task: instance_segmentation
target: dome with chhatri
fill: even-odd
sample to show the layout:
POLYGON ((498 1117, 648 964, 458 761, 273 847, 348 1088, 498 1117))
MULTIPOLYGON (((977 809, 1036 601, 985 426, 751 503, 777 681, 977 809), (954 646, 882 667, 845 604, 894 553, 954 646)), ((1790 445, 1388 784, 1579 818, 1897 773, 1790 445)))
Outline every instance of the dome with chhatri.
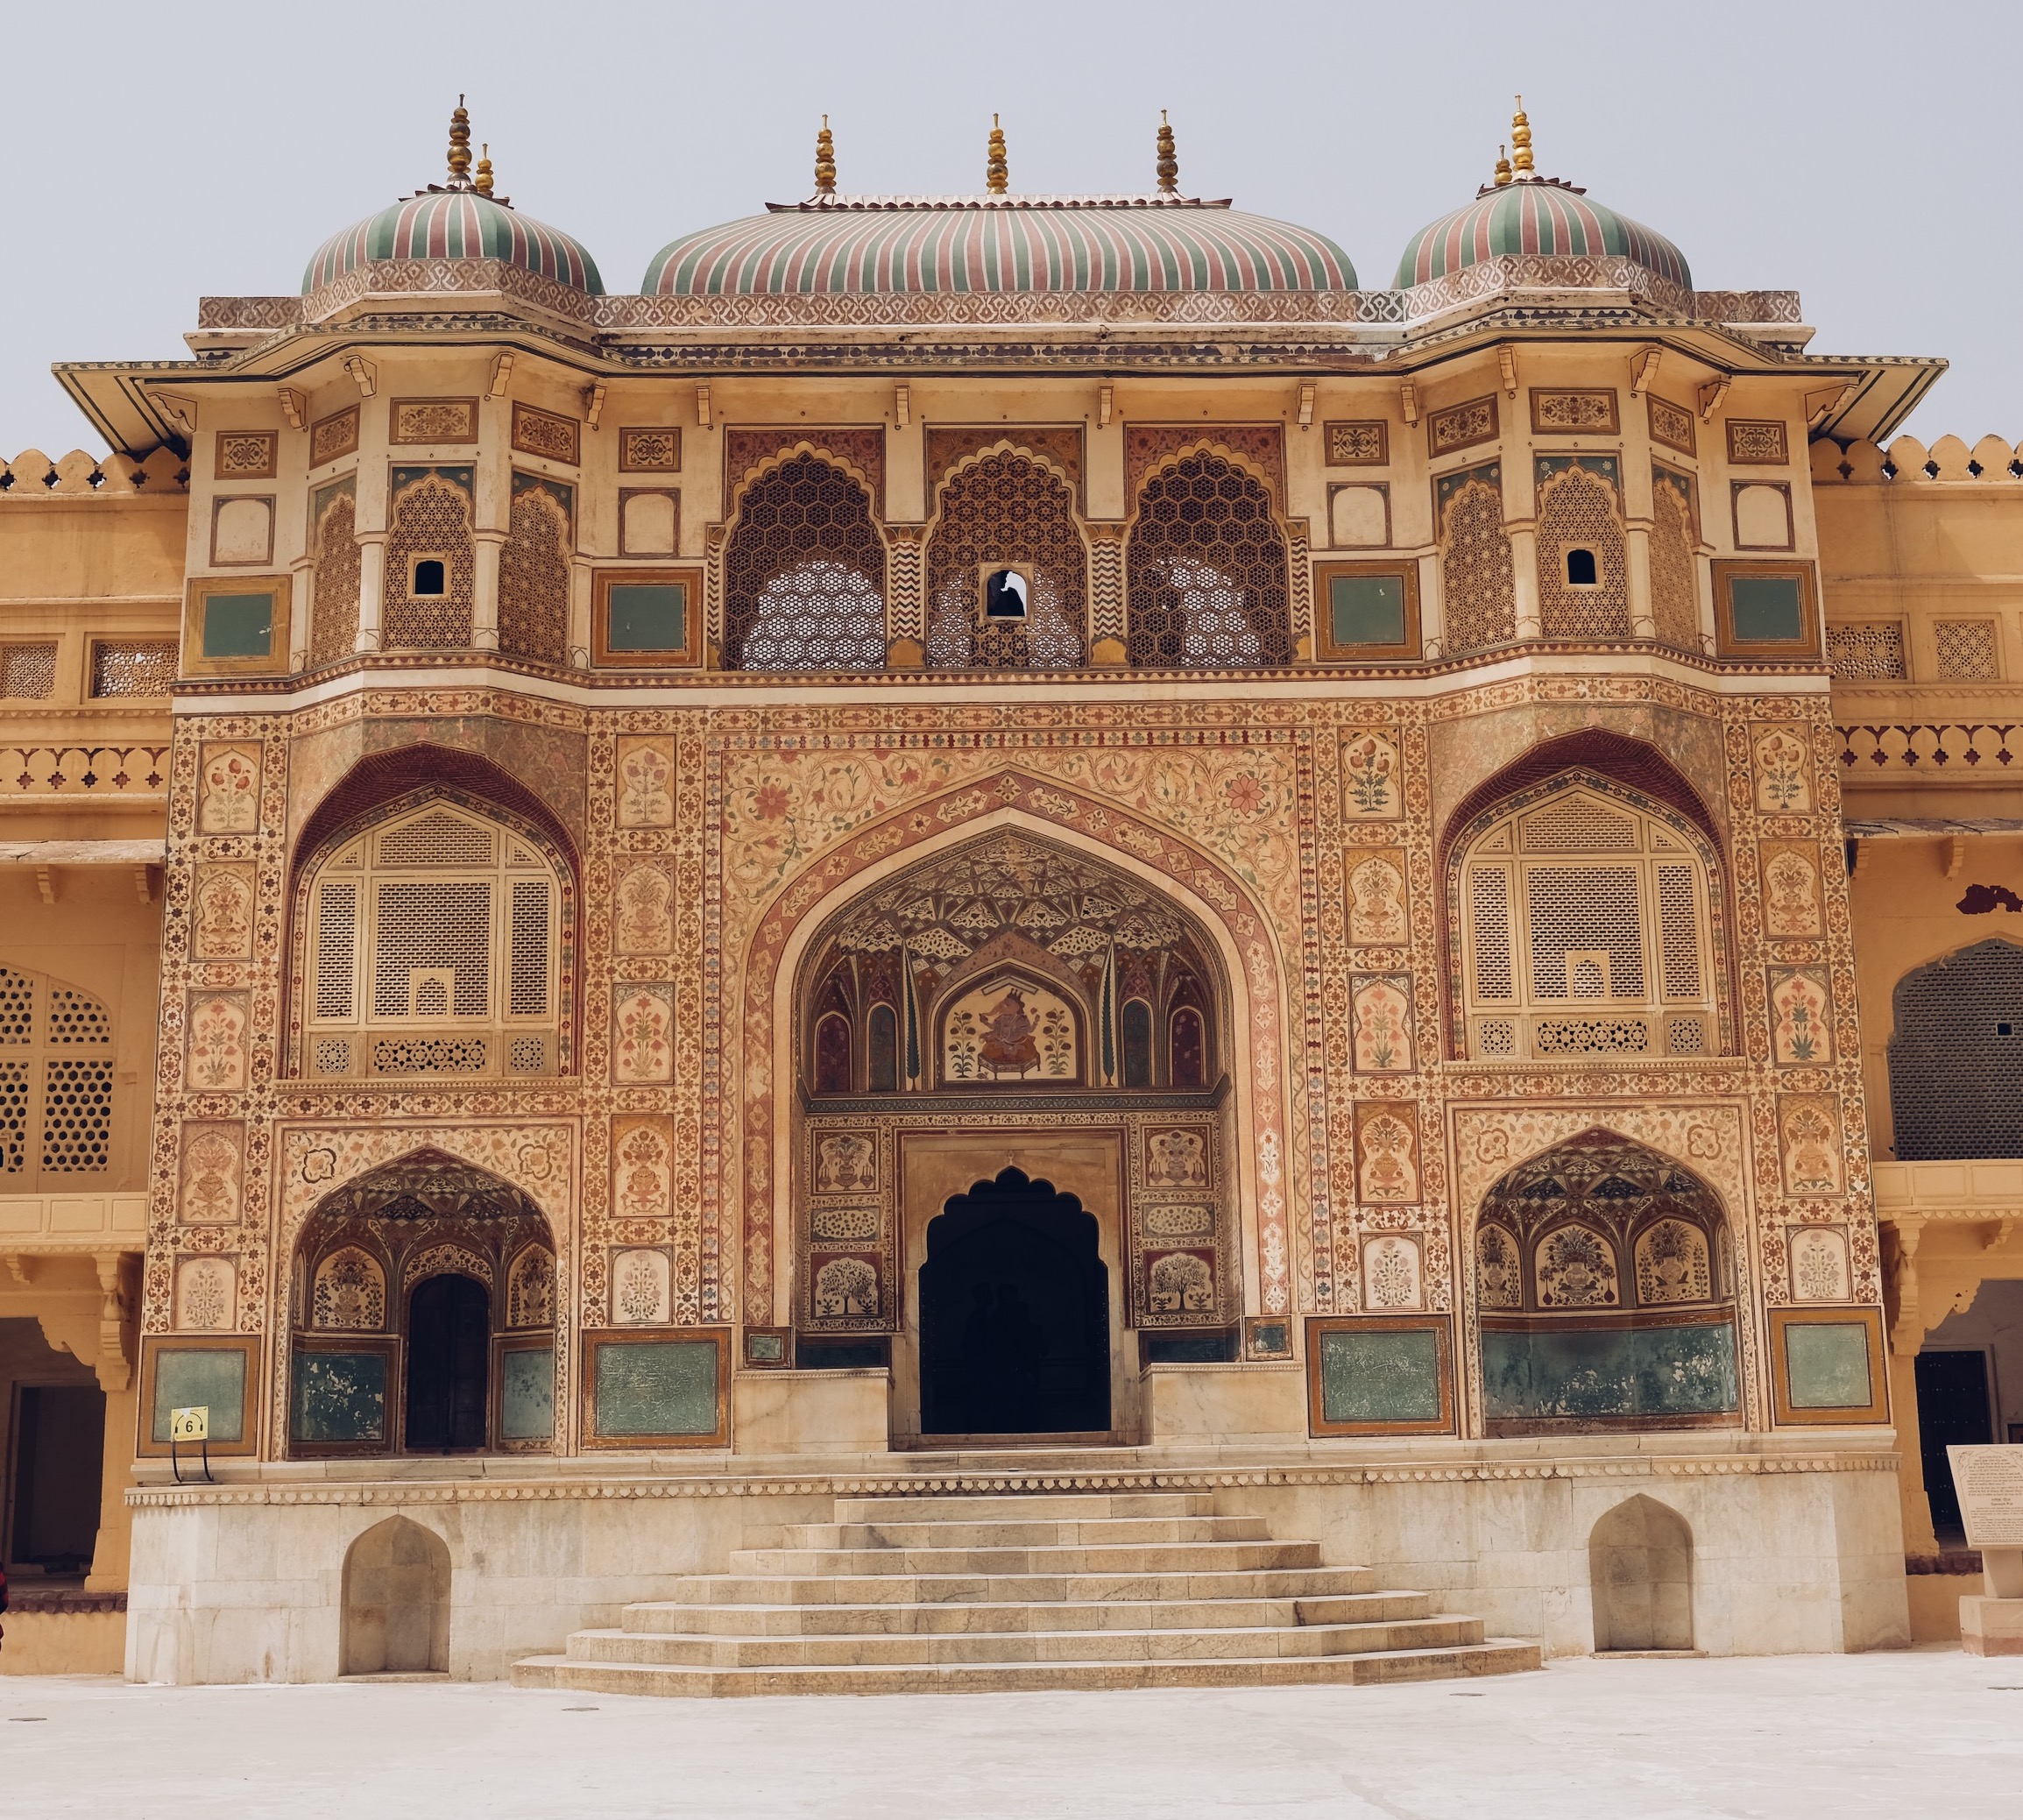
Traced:
MULTIPOLYGON (((1513 157, 1499 158, 1494 180, 1473 202, 1429 223, 1410 240, 1399 261, 1394 285, 1400 290, 1452 278, 1471 267, 1506 259, 1584 259, 1636 268, 1681 293, 1692 291, 1691 273, 1684 255, 1670 239, 1590 198, 1580 187, 1535 174, 1529 124, 1520 102, 1513 124, 1513 157)), ((1609 284, 1607 277, 1589 277, 1585 282, 1609 284)), ((1582 280, 1567 273, 1560 281, 1578 283, 1582 280)))
POLYGON ((641 288, 648 297, 690 299, 1043 295, 1062 301, 1118 294, 1354 293, 1358 284, 1350 258, 1332 238, 1313 230, 1179 194, 1171 128, 1160 129, 1157 189, 1148 194, 1043 196, 1010 195, 1002 131, 993 128, 983 195, 946 196, 848 195, 836 193, 832 141, 825 124, 817 142, 816 192, 803 202, 770 204, 766 214, 688 234, 663 247, 648 266, 641 288))
POLYGON ((301 288, 307 296, 368 265, 381 261, 440 260, 490 260, 536 275, 589 296, 602 295, 604 287, 595 261, 578 240, 513 210, 508 199, 493 195, 490 158, 481 157, 472 175, 468 116, 461 102, 452 117, 448 183, 430 186, 331 236, 310 258, 301 288))

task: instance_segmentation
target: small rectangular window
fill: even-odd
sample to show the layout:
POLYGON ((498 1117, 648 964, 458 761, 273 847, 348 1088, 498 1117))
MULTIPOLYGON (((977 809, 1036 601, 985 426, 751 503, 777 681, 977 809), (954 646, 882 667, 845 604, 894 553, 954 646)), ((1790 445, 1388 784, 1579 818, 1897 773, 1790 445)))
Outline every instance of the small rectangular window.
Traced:
POLYGON ((209 595, 204 603, 201 653, 205 659, 265 657, 272 642, 274 600, 271 591, 209 595))
POLYGON ((692 667, 700 662, 704 571, 698 567, 599 570, 594 575, 591 654, 596 664, 627 668, 692 667))
POLYGON ((1315 658, 1319 662, 1390 662, 1418 658, 1420 635, 1416 563, 1328 563, 1316 565, 1315 658))
POLYGON ((1719 655, 1723 656, 1793 658, 1817 655, 1820 637, 1813 572, 1810 563, 1720 562, 1714 566, 1719 655))

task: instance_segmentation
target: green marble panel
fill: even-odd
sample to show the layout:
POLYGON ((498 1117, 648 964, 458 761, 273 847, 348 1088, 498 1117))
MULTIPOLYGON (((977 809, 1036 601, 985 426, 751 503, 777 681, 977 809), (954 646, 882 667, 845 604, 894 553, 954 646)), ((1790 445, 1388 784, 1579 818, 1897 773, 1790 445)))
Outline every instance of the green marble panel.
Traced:
POLYGON ((1486 1328, 1482 1338, 1485 1407, 1491 1419, 1596 1419, 1644 1416, 1662 1417, 1724 1413, 1738 1407, 1733 1328, 1724 1323, 1644 1328, 1545 1328, 1516 1331, 1486 1328))
POLYGON ((291 1431, 293 1440, 308 1443, 386 1441, 387 1357, 383 1352, 298 1352, 294 1357, 291 1431))
POLYGON ((163 1349, 155 1351, 155 1398, 152 1438, 155 1443, 168 1445, 171 1414, 178 1407, 204 1406, 209 1409, 209 1439, 215 1443, 238 1442, 244 1439, 246 1356, 243 1349, 163 1349))
POLYGON ((541 1440, 552 1438, 554 1431, 554 1356, 552 1347, 510 1349, 503 1354, 501 1436, 507 1440, 541 1440))
POLYGON ((1437 1334, 1426 1329, 1355 1331, 1336 1328, 1320 1335, 1319 1374, 1322 1418, 1327 1423, 1434 1422, 1440 1419, 1441 1405, 1437 1334))
POLYGON ((272 591, 211 594, 204 602, 202 642, 204 658, 266 657, 271 647, 274 598, 272 591))
POLYGON ((718 1348, 714 1340, 673 1340, 626 1344, 605 1343, 597 1348, 595 1388, 597 1431, 600 1438, 711 1434, 718 1428, 718 1348))
POLYGON ((1785 1328, 1788 1397, 1793 1408, 1816 1409, 1848 1408, 1867 1410, 1874 1401, 1866 1324, 1859 1322, 1793 1323, 1785 1328))

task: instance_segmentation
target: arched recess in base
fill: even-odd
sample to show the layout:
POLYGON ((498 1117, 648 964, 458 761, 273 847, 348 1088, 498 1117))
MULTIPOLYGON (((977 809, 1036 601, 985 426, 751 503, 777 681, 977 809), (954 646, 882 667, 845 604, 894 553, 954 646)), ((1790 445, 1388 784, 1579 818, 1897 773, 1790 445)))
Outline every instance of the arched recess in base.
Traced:
POLYGON ((340 1661, 343 1675, 448 1673, 451 1568, 449 1547, 441 1538, 406 1518, 394 1515, 364 1532, 351 1543, 343 1563, 340 1661))
POLYGON ((1682 1650, 1694 1648, 1692 1530, 1680 1514, 1640 1493, 1609 1510, 1595 1526, 1589 1542, 1595 1652, 1682 1650))

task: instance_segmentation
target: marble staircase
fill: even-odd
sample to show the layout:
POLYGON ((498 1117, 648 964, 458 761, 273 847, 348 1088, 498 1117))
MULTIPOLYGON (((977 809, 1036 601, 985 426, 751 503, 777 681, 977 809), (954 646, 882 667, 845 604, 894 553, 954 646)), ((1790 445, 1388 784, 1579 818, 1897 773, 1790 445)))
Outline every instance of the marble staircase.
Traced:
POLYGON ((1367 1568, 1323 1566, 1316 1542, 1274 1540, 1263 1519, 1218 1515, 1206 1493, 1040 1493, 839 1497, 831 1523, 791 1526, 767 1545, 734 1551, 728 1573, 686 1577, 669 1599, 626 1605, 620 1627, 575 1632, 563 1654, 515 1663, 514 1684, 593 1692, 704 1696, 1378 1682, 1507 1673, 1540 1667, 1538 1644, 1485 1637, 1482 1619, 1437 1612, 1427 1592, 1377 1590, 1367 1568))

